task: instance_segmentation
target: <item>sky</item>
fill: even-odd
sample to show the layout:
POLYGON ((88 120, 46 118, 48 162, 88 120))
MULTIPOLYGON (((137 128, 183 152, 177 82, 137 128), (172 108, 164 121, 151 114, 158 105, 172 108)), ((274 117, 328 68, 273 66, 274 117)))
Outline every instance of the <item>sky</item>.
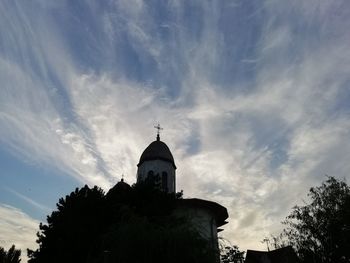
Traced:
POLYGON ((306 203, 309 187, 320 185, 327 175, 350 181, 350 30, 350 2, 346 0, 264 0, 146 0, 60 0, 2 0, 0 5, 0 245, 8 249, 13 242, 19 248, 36 248, 35 240, 39 222, 45 222, 59 198, 84 185, 98 185, 106 191, 123 177, 130 185, 136 182, 136 165, 143 150, 156 138, 154 126, 159 123, 164 128, 160 138, 171 148, 177 167, 177 190, 183 190, 185 198, 200 198, 212 200, 227 207, 230 217, 221 236, 243 249, 267 249, 261 241, 272 234, 278 234, 283 227, 281 223, 295 205, 306 203))

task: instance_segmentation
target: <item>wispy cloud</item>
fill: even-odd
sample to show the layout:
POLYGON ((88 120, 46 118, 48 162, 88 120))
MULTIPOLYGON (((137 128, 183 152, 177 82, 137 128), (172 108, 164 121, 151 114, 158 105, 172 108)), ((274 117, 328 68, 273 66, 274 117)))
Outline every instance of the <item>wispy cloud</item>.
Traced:
POLYGON ((21 258, 25 263, 27 259, 26 250, 28 248, 33 249, 37 248, 37 244, 35 243, 36 237, 36 233, 38 230, 39 222, 33 219, 29 216, 18 209, 8 205, 0 204, 0 231, 1 235, 0 240, 0 245, 6 249, 8 249, 13 243, 18 248, 22 250, 21 258))
POLYGON ((89 184, 97 184, 107 189, 123 173, 131 184, 135 179, 137 161, 142 151, 154 137, 153 126, 158 121, 166 128, 162 137, 173 151, 178 167, 178 189, 185 189, 185 195, 212 199, 223 203, 230 210, 230 222, 223 234, 243 248, 262 248, 260 241, 263 237, 280 229, 280 222, 307 191, 307 189, 323 180, 325 174, 348 178, 350 146, 347 142, 349 137, 349 87, 350 57, 348 28, 350 27, 349 6, 346 1, 328 2, 315 1, 304 2, 256 1, 251 5, 243 1, 226 2, 180 1, 110 1, 107 6, 97 0, 82 4, 84 10, 80 12, 65 0, 56 5, 35 2, 41 15, 34 14, 23 5, 0 4, 0 29, 4 33, 0 47, 0 141, 21 158, 59 170, 89 184))
POLYGON ((53 209, 51 208, 50 208, 36 201, 31 198, 16 191, 10 188, 7 188, 6 186, 5 190, 13 194, 26 202, 36 208, 48 213, 49 212, 53 209))

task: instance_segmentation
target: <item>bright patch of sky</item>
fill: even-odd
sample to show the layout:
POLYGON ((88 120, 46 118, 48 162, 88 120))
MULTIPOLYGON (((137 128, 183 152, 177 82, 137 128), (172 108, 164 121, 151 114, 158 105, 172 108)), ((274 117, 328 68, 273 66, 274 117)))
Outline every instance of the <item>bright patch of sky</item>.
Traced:
POLYGON ((240 0, 222 1, 105 0, 73 1, 6 1, 0 1, 0 160, 1 167, 0 216, 1 222, 0 227, 1 245, 10 246, 12 241, 22 248, 34 247, 35 236, 20 234, 18 227, 31 229, 53 209, 58 199, 82 184, 98 185, 107 190, 124 175, 127 182, 134 183, 136 178, 136 164, 142 152, 155 137, 153 126, 159 122, 164 128, 161 138, 172 150, 177 166, 177 190, 183 189, 186 197, 204 198, 219 202, 228 208, 230 217, 222 236, 244 249, 265 249, 260 241, 282 229, 281 223, 295 204, 300 203, 310 187, 324 180, 326 174, 349 180, 350 128, 350 33, 350 4, 347 0, 247 1, 240 0))

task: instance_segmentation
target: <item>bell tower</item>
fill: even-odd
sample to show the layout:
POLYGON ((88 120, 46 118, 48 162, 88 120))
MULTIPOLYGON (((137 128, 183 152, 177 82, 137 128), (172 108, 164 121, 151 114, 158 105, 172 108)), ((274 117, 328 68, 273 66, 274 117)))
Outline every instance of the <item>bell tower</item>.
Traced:
POLYGON ((156 178, 160 180, 161 190, 168 193, 176 193, 176 180, 175 173, 176 167, 173 156, 168 147, 165 143, 160 140, 160 131, 164 128, 161 128, 159 124, 155 128, 157 129, 157 133, 156 140, 151 143, 144 151, 141 156, 138 164, 137 177, 137 182, 142 181, 151 176, 156 178))

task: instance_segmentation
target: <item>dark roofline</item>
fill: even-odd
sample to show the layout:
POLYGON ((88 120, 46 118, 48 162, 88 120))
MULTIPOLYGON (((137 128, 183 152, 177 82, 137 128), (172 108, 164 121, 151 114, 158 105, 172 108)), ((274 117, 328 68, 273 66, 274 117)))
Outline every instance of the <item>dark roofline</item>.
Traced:
POLYGON ((216 218, 217 226, 218 227, 222 226, 228 223, 229 222, 225 221, 228 217, 228 213, 226 208, 225 207, 218 204, 218 203, 206 200, 194 198, 190 198, 192 199, 181 199, 177 200, 179 206, 183 206, 190 207, 206 209, 210 211, 215 217, 216 218))
POLYGON ((291 247, 293 246, 288 245, 290 246, 284 246, 286 247, 279 248, 272 250, 268 251, 252 250, 248 249, 247 251, 250 251, 252 253, 258 253, 256 254, 262 253, 260 254, 269 253, 271 254, 285 250, 293 250, 293 251, 295 250, 291 247))
POLYGON ((247 250, 247 252, 245 262, 248 263, 257 263, 266 262, 261 259, 265 258, 268 258, 269 262, 273 263, 278 262, 283 262, 294 263, 299 262, 298 259, 297 255, 292 247, 293 246, 287 246, 281 248, 269 251, 267 251, 247 250))

